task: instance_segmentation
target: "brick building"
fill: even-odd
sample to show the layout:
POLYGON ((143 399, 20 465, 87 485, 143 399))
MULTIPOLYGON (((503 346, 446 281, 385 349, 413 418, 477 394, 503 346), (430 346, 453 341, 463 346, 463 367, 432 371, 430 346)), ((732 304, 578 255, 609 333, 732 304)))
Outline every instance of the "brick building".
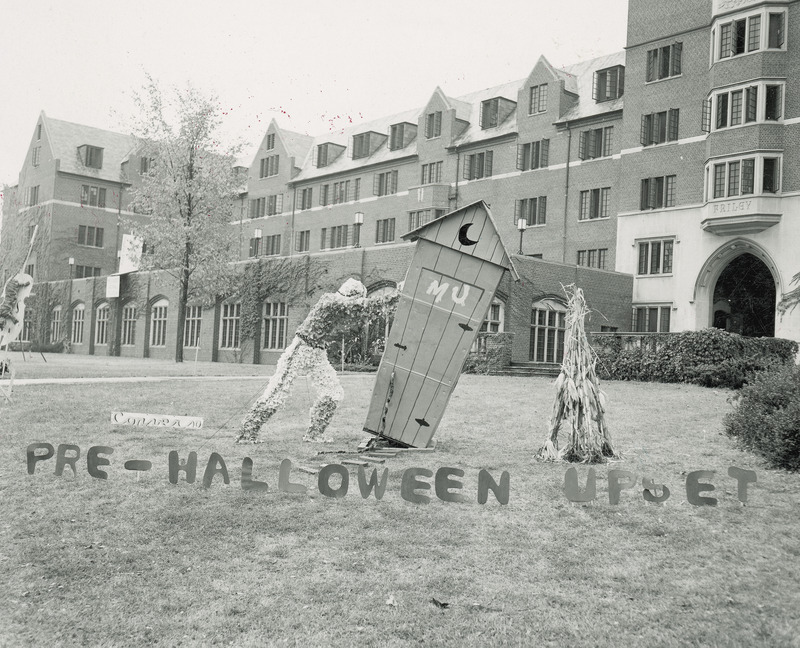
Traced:
MULTIPOLYGON (((237 310, 231 299, 208 310, 196 305, 186 339, 202 358, 272 362, 319 292, 330 289, 349 276, 359 277, 373 292, 402 281, 411 251, 400 235, 442 214, 479 199, 489 204, 507 248, 520 254, 521 284, 504 283, 487 317, 487 329, 513 331, 513 360, 557 361, 562 284, 582 284, 597 315, 591 330, 675 331, 716 326, 747 335, 774 335, 800 340, 800 312, 780 313, 778 304, 798 269, 794 249, 800 239, 798 153, 791 145, 800 134, 800 92, 793 81, 800 64, 794 43, 800 42, 800 7, 796 1, 686 0, 655 6, 643 0, 630 0, 626 51, 559 69, 540 57, 527 78, 454 98, 435 88, 424 106, 317 137, 290 132, 271 122, 249 168, 238 221, 242 268, 274 259, 310 258, 325 266, 325 279, 304 303, 287 303, 278 295, 264 303, 260 338, 231 347, 237 310)), ((15 195, 22 207, 4 223, 3 241, 13 223, 22 232, 43 208, 52 252, 32 260, 37 280, 64 279, 69 257, 75 259, 72 277, 114 271, 127 195, 135 184, 138 159, 125 136, 49 119, 41 114, 15 195)), ((108 306, 111 335, 129 341, 134 318, 144 339, 108 346, 110 353, 169 356, 174 293, 152 276, 145 299, 125 308, 126 295, 108 306)), ((101 278, 73 283, 88 311, 83 317, 97 330, 101 278)), ((72 298, 64 312, 77 308, 72 298)))

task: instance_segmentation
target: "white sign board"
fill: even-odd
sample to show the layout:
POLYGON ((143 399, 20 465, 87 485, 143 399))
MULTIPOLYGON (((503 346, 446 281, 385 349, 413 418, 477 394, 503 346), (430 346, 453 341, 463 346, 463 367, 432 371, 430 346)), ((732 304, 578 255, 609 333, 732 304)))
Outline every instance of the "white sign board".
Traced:
POLYGON ((145 427, 168 427, 186 429, 198 429, 203 427, 203 417, 179 416, 143 413, 112 412, 111 417, 112 424, 140 426, 145 427))
POLYGON ((129 234, 123 234, 120 252, 119 269, 119 273, 122 274, 138 271, 140 264, 142 249, 142 240, 129 234))
POLYGON ((106 289, 106 293, 105 295, 107 299, 115 298, 119 298, 120 294, 120 275, 111 275, 107 277, 106 289))

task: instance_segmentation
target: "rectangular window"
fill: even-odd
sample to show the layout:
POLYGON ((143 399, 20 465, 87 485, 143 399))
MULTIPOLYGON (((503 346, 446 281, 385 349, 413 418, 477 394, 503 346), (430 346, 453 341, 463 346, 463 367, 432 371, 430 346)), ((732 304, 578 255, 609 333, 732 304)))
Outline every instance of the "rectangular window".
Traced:
POLYGON ((51 318, 50 341, 53 345, 61 340, 61 314, 62 310, 60 306, 53 309, 51 318))
POLYGON ((437 138, 441 136, 442 113, 441 111, 426 114, 425 131, 425 135, 427 139, 437 138))
POLYGON ((463 177, 468 180, 490 177, 492 173, 493 151, 486 151, 484 152, 466 155, 464 159, 463 177))
POLYGON ((268 256, 273 255, 280 255, 281 251, 281 234, 273 235, 265 237, 264 241, 264 245, 263 254, 268 256))
POLYGON ((741 186, 742 194, 754 194, 755 176, 755 159, 742 159, 742 169, 741 186))
POLYGON ((103 149, 98 147, 86 145, 82 147, 84 153, 83 157, 84 161, 84 166, 93 168, 102 169, 103 153, 103 149))
POLYGON ((610 187, 580 191, 580 203, 579 220, 592 220, 602 218, 607 218, 609 213, 609 207, 610 187))
POLYGON ((269 150, 273 150, 275 146, 275 133, 271 133, 267 135, 266 140, 266 149, 269 150))
POLYGON ((348 180, 333 183, 333 189, 332 204, 340 204, 348 201, 350 189, 350 181, 348 180))
POLYGON ((743 92, 741 89, 737 91, 731 92, 730 107, 730 123, 732 127, 742 123, 743 92))
POLYGON ((104 229, 97 227, 80 225, 78 229, 78 244, 82 245, 103 248, 104 229))
POLYGON ((38 186, 29 187, 27 190, 27 195, 26 206, 33 206, 39 203, 39 186, 38 186))
POLYGON ((643 146, 659 144, 669 141, 677 141, 678 137, 679 121, 679 109, 670 109, 667 111, 643 115, 641 121, 640 140, 643 146))
POLYGON ((232 304, 222 304, 222 310, 220 336, 220 349, 239 349, 239 328, 241 303, 234 303, 232 304))
POLYGON ((108 341, 108 334, 109 308, 107 304, 105 304, 97 308, 95 320, 95 345, 107 345, 108 341))
POLYGON ((746 107, 745 120, 747 123, 756 121, 757 117, 758 95, 758 86, 753 86, 746 89, 745 93, 746 95, 746 107))
POLYGON ((352 159, 358 159, 368 157, 370 154, 370 132, 353 136, 353 152, 352 159))
POLYGON ((378 220, 376 224, 376 243, 387 243, 395 240, 395 218, 378 220))
POLYGON ((279 170, 279 156, 276 155, 265 157, 260 159, 260 173, 259 177, 262 178, 274 176, 278 174, 279 170))
POLYGON ((435 163, 423 164, 421 168, 421 184, 427 184, 440 183, 441 181, 442 162, 440 161, 435 163))
MULTIPOLYGON (((597 71, 594 76, 593 83, 593 99, 599 103, 619 98, 624 94, 624 66, 616 66, 614 67, 597 71)), ((667 69, 669 62, 667 61, 667 69)))
POLYGON ((347 247, 348 243, 348 225, 342 225, 338 226, 330 227, 330 243, 328 247, 332 249, 347 247))
POLYGON ((308 252, 310 248, 310 230, 303 230, 295 233, 295 252, 308 252))
POLYGON ((549 138, 517 146, 517 168, 524 171, 547 167, 549 163, 549 138))
POLYGON ((283 194, 277 194, 275 195, 271 195, 266 197, 266 215, 271 216, 276 215, 282 213, 283 209, 283 194))
POLYGON ((761 15, 757 15, 750 18, 748 29, 748 45, 747 47, 748 51, 754 51, 760 49, 761 35, 761 15))
POLYGON ((766 88, 765 115, 765 120, 774 121, 780 120, 782 116, 782 94, 781 90, 782 86, 778 85, 767 85, 766 88))
POLYGON ((639 251, 638 270, 637 274, 641 275, 668 274, 672 273, 673 266, 672 266, 674 239, 665 239, 667 240, 649 241, 639 243, 639 251))
MULTIPOLYGON (((736 161, 730 163, 728 166, 728 196, 739 196, 740 180, 740 163, 736 161)), ((717 165, 723 167, 724 171, 724 165, 717 165)))
POLYGON ((374 184, 373 189, 374 195, 379 196, 394 194, 397 192, 397 185, 398 171, 396 170, 375 174, 374 179, 374 184))
POLYGON ((779 160, 776 158, 764 158, 763 163, 762 192, 767 193, 776 193, 779 189, 779 160))
POLYGON ((311 209, 312 205, 313 188, 309 187, 301 190, 300 210, 304 210, 311 209))
POLYGON ((357 202, 360 198, 361 178, 356 178, 354 181, 353 195, 352 200, 357 202))
POLYGON ((75 278, 80 278, 97 277, 101 275, 101 267, 96 267, 80 265, 75 265, 75 278))
POLYGON ((320 186, 319 197, 319 204, 323 206, 329 205, 331 201, 330 192, 330 184, 325 184, 320 186))
POLYGON ((613 127, 609 126, 604 128, 592 129, 583 131, 579 134, 578 151, 579 158, 582 160, 593 159, 611 155, 612 151, 612 139, 613 127))
POLYGON ((409 231, 414 230, 444 215, 445 210, 439 209, 428 209, 424 210, 414 211, 409 213, 409 231))
POLYGON ((71 342, 74 344, 83 344, 84 321, 85 311, 83 304, 73 308, 72 327, 72 335, 71 342))
POLYGON ((679 75, 681 74, 682 60, 682 43, 678 42, 670 45, 657 48, 648 51, 647 58, 646 81, 648 82, 679 75))
POLYGON ((282 302, 265 302, 263 306, 263 318, 262 322, 263 338, 262 349, 279 350, 286 347, 286 343, 288 324, 288 311, 286 303, 282 302))
POLYGON ((479 123, 481 128, 484 129, 492 128, 498 126, 499 120, 499 98, 495 98, 486 100, 481 103, 479 123))
POLYGON ((640 203, 641 210, 652 209, 657 209, 674 206, 675 175, 660 177, 648 178, 641 180, 640 203))
POLYGON ((769 23, 768 46, 769 48, 778 49, 783 48, 785 35, 784 34, 784 13, 769 13, 769 23))
POLYGON ((404 148, 404 144, 405 124, 401 123, 390 126, 389 150, 399 150, 404 148))
POLYGON ((716 126, 717 129, 723 128, 728 126, 728 93, 724 93, 717 95, 717 103, 716 126))
POLYGON ((33 167, 38 167, 40 163, 40 157, 41 147, 34 147, 32 150, 31 159, 31 163, 33 167))
POLYGON ((515 203, 514 223, 516 224, 519 219, 525 219, 527 226, 542 225, 546 225, 547 200, 546 196, 537 197, 518 200, 515 203))
POLYGON ((249 216, 251 219, 264 217, 266 213, 266 197, 254 199, 250 200, 249 212, 249 216))
POLYGON ((187 348, 198 348, 200 345, 200 336, 202 320, 202 307, 198 305, 186 306, 183 346, 187 348))
POLYGON ((151 169, 153 159, 148 157, 140 157, 140 175, 147 175, 151 169))
POLYGON ((529 102, 529 115, 546 112, 547 108, 547 94, 548 84, 543 84, 542 85, 532 86, 530 89, 529 102))
POLYGON ((633 308, 632 317, 632 330, 635 332, 669 332, 671 306, 637 306, 633 308))
POLYGON ((317 145, 316 166, 320 168, 327 166, 328 162, 328 145, 326 144, 317 145))
POLYGON ((151 324, 151 336, 150 345, 153 347, 162 347, 166 345, 166 334, 168 305, 154 305, 152 309, 151 324))
POLYGON ((121 346, 131 346, 135 345, 135 335, 137 315, 136 306, 132 304, 129 304, 123 307, 122 316, 121 341, 121 346))
POLYGON ((261 247, 262 239, 258 237, 250 238, 249 247, 249 257, 252 258, 259 256, 261 253, 261 247))

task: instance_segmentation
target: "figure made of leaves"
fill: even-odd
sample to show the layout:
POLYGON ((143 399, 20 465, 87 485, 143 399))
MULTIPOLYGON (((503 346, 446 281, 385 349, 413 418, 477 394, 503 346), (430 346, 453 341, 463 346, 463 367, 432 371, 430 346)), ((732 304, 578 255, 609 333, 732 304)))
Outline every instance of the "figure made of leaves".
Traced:
POLYGON ((283 353, 265 391, 252 407, 241 423, 237 443, 256 443, 262 427, 284 403, 289 394, 292 383, 297 376, 305 375, 309 377, 317 390, 317 397, 310 410, 310 423, 304 441, 325 441, 324 433, 334 414, 343 395, 341 384, 327 357, 326 349, 329 343, 339 339, 358 322, 369 323, 385 317, 396 307, 399 296, 399 291, 367 299, 365 285, 354 279, 348 279, 336 293, 325 293, 311 310, 296 332, 293 340, 283 353))

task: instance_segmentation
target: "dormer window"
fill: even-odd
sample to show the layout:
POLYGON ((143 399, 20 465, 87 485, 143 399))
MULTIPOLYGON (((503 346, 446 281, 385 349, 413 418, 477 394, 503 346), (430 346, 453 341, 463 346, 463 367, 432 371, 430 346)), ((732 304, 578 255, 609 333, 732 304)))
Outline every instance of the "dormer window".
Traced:
POLYGON ((341 154, 345 149, 345 147, 334 143, 324 143, 317 146, 314 150, 314 158, 312 162, 315 167, 320 168, 325 167, 333 163, 341 154))
POLYGON ((92 168, 101 169, 103 160, 103 148, 88 145, 84 145, 77 148, 84 166, 92 168))
POLYGON ((442 112, 439 111, 426 114, 425 129, 425 137, 428 139, 436 138, 441 136, 442 116, 442 112))
POLYGON ((354 136, 353 141, 353 159, 357 159, 367 157, 370 155, 370 137, 371 133, 365 133, 354 136))
POLYGON ((403 149, 416 137, 417 131, 417 126, 410 123, 391 124, 389 138, 389 149, 393 151, 403 149))
POLYGON ((624 94, 624 66, 616 66, 609 68, 597 71, 594 76, 593 97, 597 103, 616 99, 620 97, 624 94))
POLYGON ((516 102, 511 101, 502 97, 496 97, 481 102, 480 111, 479 122, 481 129, 486 129, 496 127, 503 123, 516 108, 516 102))

